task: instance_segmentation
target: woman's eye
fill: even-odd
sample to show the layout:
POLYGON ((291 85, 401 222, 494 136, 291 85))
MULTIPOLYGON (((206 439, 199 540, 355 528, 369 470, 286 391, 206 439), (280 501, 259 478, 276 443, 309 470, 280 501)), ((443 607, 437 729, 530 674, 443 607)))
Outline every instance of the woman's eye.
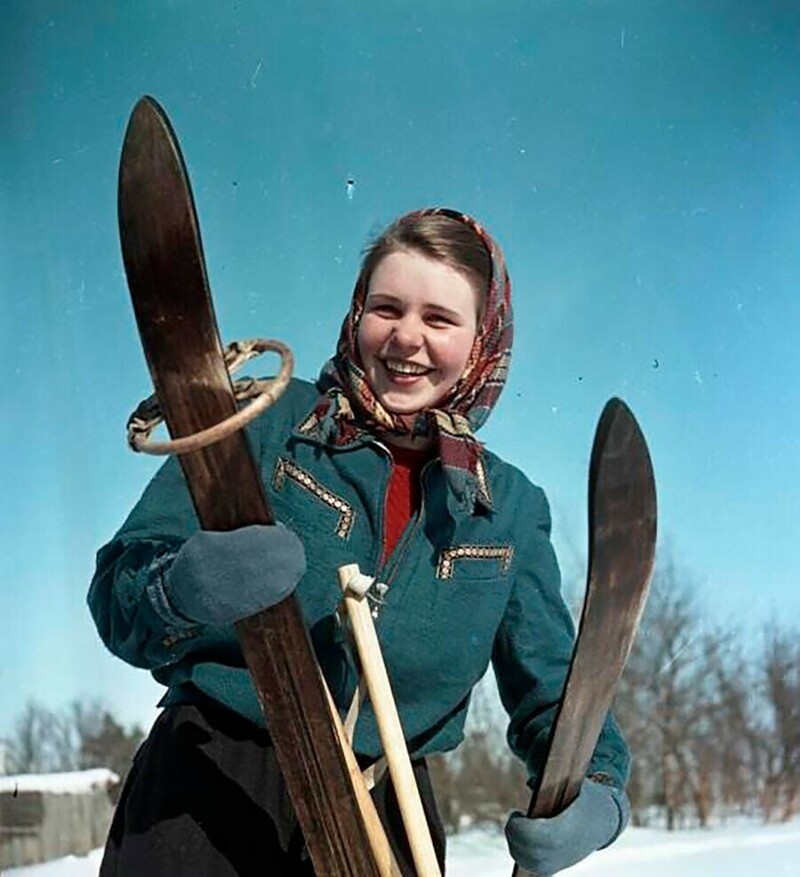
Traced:
POLYGON ((451 326, 456 324, 453 319, 442 314, 430 314, 427 319, 429 323, 434 326, 451 326))
POLYGON ((380 302, 368 301, 365 307, 365 311, 368 313, 382 315, 388 315, 394 313, 397 307, 387 302, 380 302))

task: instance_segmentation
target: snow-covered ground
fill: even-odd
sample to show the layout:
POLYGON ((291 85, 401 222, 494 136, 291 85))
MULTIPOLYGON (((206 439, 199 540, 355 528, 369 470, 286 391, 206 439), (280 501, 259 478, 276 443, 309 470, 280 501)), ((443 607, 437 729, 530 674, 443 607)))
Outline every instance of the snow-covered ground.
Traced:
POLYGON ((89 792, 97 788, 109 788, 120 781, 118 775, 106 768, 96 768, 88 770, 47 774, 23 774, 4 776, 0 776, 0 792, 14 792, 37 791, 47 792, 51 794, 72 794, 89 792))
POLYGON ((48 877, 97 877, 103 850, 95 850, 86 857, 79 858, 72 856, 33 866, 6 869, 0 872, 5 877, 48 877))
MULTIPOLYGON (((800 819, 786 825, 765 827, 759 824, 747 824, 707 830, 692 830, 672 832, 650 829, 629 829, 611 848, 597 853, 562 874, 578 877, 712 877, 771 877, 800 876, 800 819)), ((502 835, 475 831, 449 839, 448 877, 510 877, 510 862, 502 835)))
MULTIPOLYGON (((772 877, 800 876, 800 819, 785 825, 765 827, 757 824, 740 824, 717 829, 668 832, 649 829, 629 829, 612 848, 598 853, 564 873, 578 877, 722 877, 752 877, 757 874, 772 877)), ((510 877, 511 863, 506 852, 504 839, 500 833, 474 830, 449 839, 447 877, 510 877)), ((12 869, 2 872, 9 877, 97 877, 101 851, 96 851, 85 858, 70 857, 42 865, 12 869)))

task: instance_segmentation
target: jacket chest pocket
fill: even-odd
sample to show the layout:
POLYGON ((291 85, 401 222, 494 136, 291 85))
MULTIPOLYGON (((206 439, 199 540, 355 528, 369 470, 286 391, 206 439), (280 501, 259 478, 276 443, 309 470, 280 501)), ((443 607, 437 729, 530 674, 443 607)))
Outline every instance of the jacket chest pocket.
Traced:
POLYGON ((425 587, 413 589, 392 635, 392 643, 399 656, 393 655, 395 663, 408 678, 435 680, 434 684, 445 702, 457 703, 484 673, 489 662, 497 630, 501 623, 513 577, 514 546, 510 544, 495 544, 463 541, 442 547, 435 556, 435 569, 429 571, 425 587))
POLYGON ((312 520, 305 522, 317 528, 323 526, 323 521, 330 520, 334 535, 343 540, 348 540, 355 521, 355 510, 345 499, 325 487, 315 476, 292 461, 279 456, 275 464, 271 481, 275 492, 279 493, 297 488, 310 502, 305 504, 305 511, 301 508, 293 508, 294 513, 293 517, 301 518, 310 515, 312 520), (326 511, 324 517, 319 514, 326 511))
POLYGON ((489 650, 506 605, 513 577, 514 546, 510 544, 495 544, 466 542, 453 544, 440 550, 435 570, 436 582, 434 587, 435 615, 440 618, 458 619, 465 638, 473 649, 480 644, 479 652, 489 650))
POLYGON ((447 547, 440 551, 436 569, 436 577, 441 580, 466 579, 490 579, 508 575, 513 559, 515 548, 511 545, 460 544, 447 547))

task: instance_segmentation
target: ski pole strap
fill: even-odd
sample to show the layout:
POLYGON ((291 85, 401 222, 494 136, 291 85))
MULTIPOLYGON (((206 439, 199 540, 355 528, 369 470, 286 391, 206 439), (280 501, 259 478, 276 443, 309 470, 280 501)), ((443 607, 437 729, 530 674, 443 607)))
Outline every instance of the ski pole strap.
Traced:
MULTIPOLYGON (((343 724, 344 734, 352 747, 355 728, 361 705, 369 698, 365 678, 361 676, 343 724)), ((371 791, 383 777, 388 767, 388 763, 385 756, 381 756, 370 765, 362 769, 362 773, 367 789, 371 791)))
POLYGON ((141 401, 127 421, 127 438, 129 446, 135 451, 155 455, 177 454, 197 450, 220 440, 239 430, 262 413, 283 393, 290 380, 294 364, 293 355, 288 346, 277 340, 260 338, 230 343, 224 353, 224 360, 229 374, 233 374, 247 361, 267 351, 277 352, 281 358, 280 370, 276 378, 266 379, 243 378, 232 383, 236 402, 254 400, 249 404, 221 422, 191 435, 163 442, 150 442, 149 437, 154 428, 163 421, 163 415, 156 394, 141 401))
POLYGON ((352 743, 354 736, 355 727, 362 703, 366 702, 368 698, 368 693, 365 678, 360 676, 358 684, 344 721, 344 726, 349 740, 352 743))
POLYGON ((386 773, 389 765, 385 756, 382 756, 372 764, 362 770, 362 775, 368 790, 372 790, 381 780, 386 773))

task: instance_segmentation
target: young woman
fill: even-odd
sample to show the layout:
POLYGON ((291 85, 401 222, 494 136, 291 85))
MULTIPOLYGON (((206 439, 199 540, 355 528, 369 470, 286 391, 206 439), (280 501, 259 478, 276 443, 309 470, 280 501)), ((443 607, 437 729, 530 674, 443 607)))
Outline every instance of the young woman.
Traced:
MULTIPOLYGON (((460 743, 472 688, 492 662, 509 720, 508 741, 533 778, 538 774, 569 660, 574 630, 560 593, 559 571, 549 538, 551 520, 544 492, 474 439, 505 383, 512 338, 510 286, 501 250, 476 221, 458 212, 437 208, 410 213, 392 224, 368 250, 334 356, 314 384, 294 379, 283 396, 248 431, 280 527, 253 526, 226 533, 200 531, 179 466, 172 459, 160 470, 118 534, 100 553, 88 600, 101 636, 111 650, 129 663, 149 669, 167 688, 161 713, 132 767, 112 825, 101 876, 313 875, 232 625, 296 590, 321 665, 340 709, 347 710, 357 685, 353 659, 336 620, 339 566, 353 562, 379 582, 371 598, 381 645, 439 857, 444 860, 444 837, 427 775, 424 756, 453 749, 460 743)), ((540 874, 553 874, 613 841, 627 823, 628 752, 612 719, 607 720, 580 795, 561 815, 544 821, 513 814, 506 829, 511 854, 521 865, 540 874)), ((405 873, 414 874, 390 780, 384 775, 373 793, 405 873)), ((366 765, 383 755, 374 716, 368 703, 358 717, 353 747, 366 765)))

